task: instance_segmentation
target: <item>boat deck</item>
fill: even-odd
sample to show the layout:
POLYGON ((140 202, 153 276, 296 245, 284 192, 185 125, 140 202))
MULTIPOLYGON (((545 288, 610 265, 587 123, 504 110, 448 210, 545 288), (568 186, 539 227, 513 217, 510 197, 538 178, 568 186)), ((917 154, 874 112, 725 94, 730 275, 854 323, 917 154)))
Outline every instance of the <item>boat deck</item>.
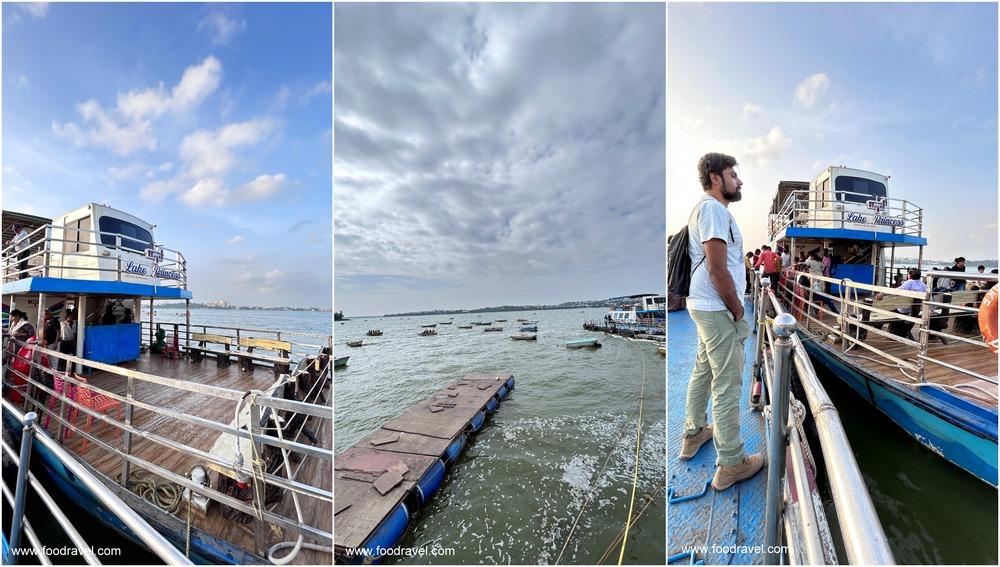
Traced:
MULTIPOLYGON (((123 368, 165 377, 238 390, 267 389, 276 380, 270 368, 258 368, 253 372, 242 372, 236 362, 220 369, 212 358, 195 363, 185 359, 166 359, 146 353, 139 360, 118 365, 123 368)), ((225 424, 234 422, 235 402, 135 380, 135 399, 155 406, 225 424)), ((133 426, 137 429, 155 434, 208 453, 223 433, 177 420, 137 407, 133 415, 133 426)), ((192 515, 192 525, 253 553, 255 546, 253 524, 238 524, 223 516, 213 501, 206 516, 192 515)), ((152 441, 133 435, 131 454, 180 475, 186 475, 195 464, 208 467, 201 459, 165 447, 152 441)), ((64 440, 64 446, 109 478, 119 480, 123 460, 119 455, 104 451, 96 443, 89 443, 86 451, 82 450, 83 438, 80 434, 64 440)), ((327 532, 331 531, 332 505, 313 498, 299 496, 304 522, 327 532)), ((299 481, 332 492, 332 479, 329 473, 329 462, 309 457, 296 476, 299 481)), ((127 383, 123 376, 99 371, 87 376, 88 383, 98 388, 125 396, 127 383)), ((114 447, 121 448, 123 437, 119 430, 95 419, 89 433, 114 447)), ((303 548, 292 564, 329 564, 331 555, 303 548)), ((321 428, 314 433, 324 447, 333 447, 330 420, 310 420, 310 426, 321 428)), ((267 547, 281 541, 294 541, 297 537, 281 528, 266 529, 267 547)), ((291 495, 286 494, 273 511, 289 518, 297 517, 291 495)), ((156 478, 138 466, 132 465, 133 475, 156 478)), ((53 419, 47 429, 55 438, 58 423, 53 419)), ((79 427, 84 427, 86 417, 81 411, 76 420, 79 427)), ((186 507, 182 506, 175 515, 186 521, 186 507)), ((289 550, 281 550, 276 555, 283 556, 289 550)), ((293 472, 298 463, 292 462, 293 472)))
MULTIPOLYGON (((998 374, 998 358, 983 347, 952 339, 945 344, 933 337, 928 344, 928 357, 986 376, 996 381, 998 374)), ((949 390, 978 405, 996 410, 998 386, 932 362, 925 361, 925 381, 950 386, 973 384, 995 397, 984 396, 972 389, 949 390)), ((904 371, 893 361, 877 353, 856 345, 849 354, 854 363, 877 374, 910 383, 916 381, 916 372, 904 371)), ((916 349, 875 333, 869 333, 864 343, 895 357, 916 364, 916 349)), ((839 351, 839 339, 829 339, 828 344, 835 345, 839 351)), ((981 340, 981 337, 965 335, 966 338, 981 340)), ((811 329, 822 330, 814 322, 811 329)), ((949 334, 954 333, 954 329, 947 329, 949 334)))
POLYGON ((439 462, 449 462, 448 448, 468 431, 480 428, 473 421, 481 411, 484 416, 495 409, 494 398, 502 398, 507 390, 500 392, 506 384, 508 390, 513 387, 513 376, 509 371, 484 374, 469 374, 415 405, 334 458, 336 480, 335 491, 336 504, 334 541, 336 548, 342 552, 363 547, 379 528, 385 518, 401 504, 412 499, 417 487, 420 500, 431 498, 416 486, 428 471, 439 462))
MULTIPOLYGON (((766 468, 749 480, 736 484, 725 491, 717 491, 708 486, 714 474, 717 454, 713 443, 705 443, 692 460, 682 461, 678 459, 684 427, 688 381, 694 364, 698 342, 696 329, 686 310, 668 313, 670 349, 670 363, 668 373, 668 452, 667 456, 668 490, 668 524, 667 551, 674 565, 700 561, 707 565, 758 564, 762 562, 762 554, 751 553, 749 548, 764 544, 764 517, 766 490, 766 468), (694 547, 700 548, 693 562, 689 556, 678 556, 694 547), (680 502, 672 502, 685 497, 693 497, 680 502)), ((753 361, 754 335, 746 341, 744 378, 740 401, 740 421, 745 450, 748 454, 766 450, 765 422, 761 412, 753 411, 749 408, 750 371, 753 361)))

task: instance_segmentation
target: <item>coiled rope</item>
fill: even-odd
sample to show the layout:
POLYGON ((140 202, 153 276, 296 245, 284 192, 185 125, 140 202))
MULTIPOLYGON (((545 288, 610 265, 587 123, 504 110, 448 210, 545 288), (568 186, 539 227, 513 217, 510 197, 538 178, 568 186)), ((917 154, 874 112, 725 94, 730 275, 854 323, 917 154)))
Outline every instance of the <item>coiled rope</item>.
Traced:
MULTIPOLYGON (((129 490, 134 492, 144 500, 172 514, 178 510, 182 500, 179 486, 170 482, 158 482, 150 477, 141 477, 134 470, 129 476, 127 486, 129 490)), ((121 472, 116 478, 121 481, 121 472)))

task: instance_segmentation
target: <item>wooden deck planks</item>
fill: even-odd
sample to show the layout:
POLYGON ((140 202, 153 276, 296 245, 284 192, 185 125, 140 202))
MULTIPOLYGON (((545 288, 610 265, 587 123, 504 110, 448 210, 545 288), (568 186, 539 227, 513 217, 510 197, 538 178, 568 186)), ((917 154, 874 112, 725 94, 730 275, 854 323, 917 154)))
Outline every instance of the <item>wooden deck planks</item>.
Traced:
POLYGON ((473 418, 512 376, 509 372, 482 374, 469 374, 420 402, 335 457, 335 499, 338 511, 334 519, 334 537, 337 548, 359 548, 369 539, 386 516, 405 500, 424 473, 444 454, 452 441, 463 433, 473 418), (401 462, 408 470, 402 474, 402 481, 385 494, 380 494, 373 485, 381 474, 389 474, 401 462), (441 408, 432 412, 431 407, 441 408))
MULTIPOLYGON (((238 365, 219 368, 210 359, 195 363, 185 359, 166 359, 146 354, 139 360, 118 366, 155 375, 239 390, 266 389, 276 380, 270 371, 241 372, 238 365)), ((140 401, 225 424, 232 422, 236 406, 234 402, 135 380, 135 398, 140 401)), ((133 417, 133 426, 201 450, 208 452, 221 432, 183 422, 136 407, 133 417)), ((193 515, 192 524, 217 537, 231 542, 250 551, 255 551, 252 524, 242 525, 234 523, 220 514, 216 503, 212 503, 207 516, 193 515)), ((152 441, 133 435, 132 454, 180 475, 186 475, 195 464, 205 464, 198 458, 175 451, 152 441)), ((110 478, 118 480, 123 460, 114 453, 107 453, 94 443, 88 445, 86 452, 82 451, 82 436, 75 435, 66 440, 65 446, 110 478)), ((296 478, 301 482, 332 491, 332 474, 330 463, 317 458, 308 458, 302 465, 296 478)), ((298 496, 305 522, 328 532, 332 531, 332 504, 308 497, 298 496)), ((105 372, 96 372, 86 378, 91 386, 125 396, 128 381, 122 376, 105 372)), ((123 437, 119 430, 95 419, 89 433, 117 448, 122 449, 123 437)), ((292 564, 330 564, 330 554, 303 549, 292 564)), ((311 428, 320 428, 315 433, 326 447, 332 447, 332 427, 329 420, 310 420, 311 428)), ((282 501, 271 507, 279 514, 294 519, 296 515, 292 495, 286 494, 282 501)), ((265 529, 269 544, 287 540, 294 541, 296 536, 281 529, 265 529)), ((133 466, 131 470, 143 477, 152 475, 140 467, 133 466)), ((78 427, 84 427, 86 416, 81 412, 75 421, 78 427)), ((47 430, 55 437, 57 423, 54 419, 47 430)), ((183 506, 177 516, 185 519, 183 506)), ((292 462, 293 473, 300 463, 292 462)), ((279 557, 288 551, 278 551, 279 557)), ((125 421, 123 415, 116 418, 125 421)))

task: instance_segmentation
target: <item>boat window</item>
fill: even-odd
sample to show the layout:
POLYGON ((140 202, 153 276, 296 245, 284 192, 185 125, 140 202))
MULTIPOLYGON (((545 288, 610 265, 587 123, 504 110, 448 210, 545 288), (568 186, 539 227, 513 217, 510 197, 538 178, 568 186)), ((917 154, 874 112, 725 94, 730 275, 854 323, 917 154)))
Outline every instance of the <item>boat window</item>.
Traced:
POLYGON ((830 196, 830 179, 826 177, 821 184, 820 197, 820 206, 825 207, 828 200, 830 196))
POLYGON ((65 252, 70 253, 85 252, 89 250, 90 226, 90 215, 74 221, 66 222, 64 226, 64 238, 63 248, 65 252))
POLYGON ((153 246, 152 236, 150 232, 132 223, 111 216, 102 216, 99 220, 102 244, 113 247, 116 245, 116 235, 121 235, 121 247, 141 253, 153 246))
POLYGON ((874 197, 886 197, 886 188, 884 184, 880 182, 867 179, 849 176, 837 176, 835 183, 835 189, 839 192, 845 192, 856 193, 858 195, 838 193, 838 200, 860 203, 864 203, 874 197))

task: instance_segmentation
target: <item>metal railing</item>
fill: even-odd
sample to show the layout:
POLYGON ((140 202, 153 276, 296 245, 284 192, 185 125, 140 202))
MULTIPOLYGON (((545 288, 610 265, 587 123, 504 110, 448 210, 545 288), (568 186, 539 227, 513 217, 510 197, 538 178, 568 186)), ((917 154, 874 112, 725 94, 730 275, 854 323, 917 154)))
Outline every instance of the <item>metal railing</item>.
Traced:
MULTIPOLYGON (((69 537, 87 563, 93 565, 101 564, 89 546, 36 477, 30 470, 32 444, 35 440, 53 453, 60 463, 75 475, 77 479, 88 487, 95 497, 141 540, 148 548, 168 565, 192 565, 191 561, 172 545, 166 539, 93 476, 43 430, 37 426, 37 414, 33 412, 22 414, 11 401, 2 399, 3 410, 9 412, 22 424, 20 453, 15 452, 5 441, 2 445, 3 451, 18 466, 15 492, 12 496, 5 483, 2 487, 4 496, 12 505, 11 532, 8 540, 11 550, 18 549, 23 532, 32 548, 34 558, 45 564, 50 564, 44 551, 47 547, 41 542, 25 516, 25 499, 29 483, 60 527, 69 537)), ((5 564, 16 564, 21 554, 11 554, 3 558, 5 564)))
POLYGON ((156 244, 150 244, 121 234, 47 224, 37 228, 21 243, 9 245, 2 250, 4 282, 8 282, 34 276, 107 281, 147 281, 161 287, 172 287, 187 289, 187 264, 183 254, 178 251, 156 244), (144 256, 140 246, 151 248, 162 254, 162 258, 155 261, 144 256), (104 244, 104 237, 114 237, 114 244, 104 244), (82 241, 79 237, 86 234, 86 242, 82 241), (20 252, 14 248, 24 246, 20 252), (86 247, 82 253, 80 247, 86 247), (71 246, 76 250, 70 251, 71 246))
POLYGON ((932 271, 922 275, 927 291, 912 291, 843 280, 786 269, 780 294, 788 301, 791 313, 811 331, 831 338, 844 354, 866 360, 884 370, 889 377, 922 387, 929 386, 957 390, 995 405, 997 399, 992 387, 998 384, 996 373, 986 374, 968 367, 957 359, 975 363, 986 357, 996 359, 983 338, 977 322, 980 305, 989 288, 997 283, 997 274, 932 271), (927 378, 931 367, 940 367, 972 380, 963 384, 941 384, 927 378), (943 359, 953 349, 965 349, 963 356, 943 359), (950 288, 934 287, 945 278, 953 282, 950 288), (940 342, 935 351, 931 352, 932 341, 940 342))
MULTIPOLYGON (((849 225, 866 224, 874 230, 879 229, 886 232, 916 236, 922 236, 923 210, 905 199, 883 198, 884 211, 861 210, 865 201, 859 202, 826 198, 817 190, 796 190, 790 192, 776 214, 770 215, 770 240, 776 240, 778 234, 787 227, 828 228, 844 228, 849 225), (875 221, 874 215, 888 219, 894 219, 895 225, 875 221), (871 217, 865 221, 852 220, 853 216, 860 214, 871 217)), ((835 191, 842 196, 852 196, 866 200, 872 200, 871 195, 842 191, 835 191)))
MULTIPOLYGON (((819 445, 832 494, 841 534, 850 564, 893 564, 894 559, 836 409, 823 389, 797 332, 795 319, 786 313, 766 280, 762 282, 754 276, 755 348, 754 379, 761 382, 761 401, 767 400, 764 411, 770 415, 765 520, 765 550, 777 548, 781 524, 797 563, 826 564, 831 558, 825 556, 820 518, 826 518, 822 508, 817 510, 807 483, 807 469, 816 465, 802 429, 802 421, 791 408, 801 406, 790 390, 790 379, 793 367, 805 393, 807 403, 818 433, 819 445), (786 476, 786 447, 791 461, 793 479, 786 476), (788 506, 793 486, 798 500, 798 507, 788 506)), ((765 564, 778 564, 782 559, 778 553, 765 553, 765 564)))
MULTIPOLYGON (((332 509, 332 491, 297 480, 298 474, 310 459, 333 462, 332 448, 303 443, 307 424, 318 420, 332 427, 333 407, 319 403, 325 398, 324 390, 331 385, 332 362, 327 349, 321 349, 314 357, 301 359, 289 374, 284 374, 264 391, 242 391, 150 374, 92 361, 7 338, 14 348, 6 358, 4 385, 22 393, 24 406, 55 422, 56 438, 61 440, 66 429, 81 436, 104 453, 119 457, 123 465, 117 483, 127 488, 132 465, 168 482, 255 518, 255 539, 258 551, 263 550, 266 525, 271 525, 318 542, 332 553, 332 533, 273 511, 277 504, 267 507, 264 492, 269 487, 274 487, 286 494, 304 496, 332 509), (247 480, 254 489, 249 503, 211 487, 195 482, 182 471, 171 471, 132 453, 132 439, 140 439, 154 443, 166 451, 193 457, 217 470, 231 471, 238 480, 247 480), (143 401, 136 397, 136 383, 153 384, 199 396, 208 404, 235 403, 237 409, 248 399, 249 419, 234 417, 233 423, 223 423, 143 401), (152 432, 165 424, 203 428, 238 438, 236 452, 241 455, 240 440, 250 446, 252 458, 229 460, 152 432), (115 374, 123 378, 127 384, 125 394, 116 393, 81 380, 77 374, 52 370, 58 360, 64 361, 68 369, 78 364, 85 369, 115 374), (121 403, 125 414, 113 419, 82 404, 69 392, 74 388, 83 388, 121 403), (282 476, 280 458, 275 466, 263 469, 260 458, 266 451, 279 452, 284 459, 290 453, 298 456, 298 465, 289 478, 282 476), (75 423, 80 414, 120 431, 120 448, 112 445, 115 434, 97 436, 75 423), (281 397, 282 387, 301 382, 309 386, 301 401, 281 397), (135 408, 155 413, 146 429, 137 428, 133 422, 135 408), (275 437, 276 429, 295 422, 301 419, 297 428, 275 437), (43 382, 43 378, 63 381, 61 392, 43 382), (30 370, 26 373, 13 367, 13 361, 19 361, 30 370), (26 358, 16 353, 22 346, 33 350, 26 358), (50 397, 48 403, 41 402, 40 392, 50 397), (67 410, 76 411, 78 415, 68 420, 67 410), (21 378, 23 385, 7 380, 14 377, 21 378), (48 357, 49 365, 42 364, 43 357, 48 357)), ((117 482, 98 470, 110 485, 117 482)))
POLYGON ((201 324, 183 322, 157 321, 151 324, 148 318, 141 321, 142 329, 142 336, 148 338, 150 345, 158 327, 165 332, 165 340, 167 344, 172 344, 175 336, 179 345, 190 345, 192 341, 192 334, 196 333, 217 335, 233 339, 234 352, 238 352, 240 348, 240 340, 250 338, 265 338, 288 342, 293 347, 292 354, 294 358, 316 352, 324 347, 331 348, 333 339, 331 335, 296 331, 275 331, 277 330, 201 324), (297 339, 320 339, 320 341, 306 342, 297 339))

